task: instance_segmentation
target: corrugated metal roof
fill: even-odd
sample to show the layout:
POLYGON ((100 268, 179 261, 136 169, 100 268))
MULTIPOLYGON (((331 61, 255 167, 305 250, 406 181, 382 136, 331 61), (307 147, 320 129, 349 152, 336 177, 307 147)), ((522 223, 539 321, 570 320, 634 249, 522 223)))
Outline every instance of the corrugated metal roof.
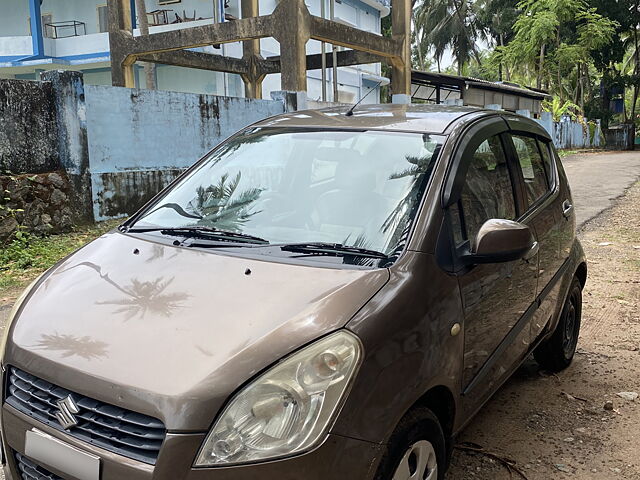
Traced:
POLYGON ((455 86, 461 88, 471 87, 495 91, 542 100, 551 96, 546 91, 502 82, 494 82, 471 77, 460 76, 431 72, 427 72, 416 70, 412 70, 412 84, 421 85, 455 86))

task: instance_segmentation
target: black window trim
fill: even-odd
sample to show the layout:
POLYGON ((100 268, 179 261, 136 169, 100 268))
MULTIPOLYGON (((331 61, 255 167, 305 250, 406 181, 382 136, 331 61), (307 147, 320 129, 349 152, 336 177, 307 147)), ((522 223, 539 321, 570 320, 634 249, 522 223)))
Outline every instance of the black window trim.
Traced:
MULTIPOLYGON (((538 148, 539 148, 541 154, 546 148, 550 162, 552 170, 549 174, 548 180, 550 181, 549 188, 553 192, 558 182, 558 169, 554 153, 551 147, 552 143, 551 141, 537 137, 538 148)), ((546 170, 546 165, 543 160, 543 164, 546 170)))
POLYGON ((443 184, 441 201, 443 209, 458 201, 470 162, 467 155, 469 151, 475 152, 478 146, 485 140, 496 135, 500 135, 509 131, 507 124, 502 117, 495 115, 494 116, 484 117, 473 123, 459 135, 459 139, 452 153, 443 184))

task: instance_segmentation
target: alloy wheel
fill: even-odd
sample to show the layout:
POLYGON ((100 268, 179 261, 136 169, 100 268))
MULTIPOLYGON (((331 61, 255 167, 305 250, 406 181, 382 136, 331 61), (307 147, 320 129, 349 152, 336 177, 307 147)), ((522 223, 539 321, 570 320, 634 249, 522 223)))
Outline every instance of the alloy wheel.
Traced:
POLYGON ((436 453, 431 443, 425 440, 420 440, 409 447, 403 456, 398 465, 393 476, 393 480, 437 480, 438 476, 438 469, 436 453))

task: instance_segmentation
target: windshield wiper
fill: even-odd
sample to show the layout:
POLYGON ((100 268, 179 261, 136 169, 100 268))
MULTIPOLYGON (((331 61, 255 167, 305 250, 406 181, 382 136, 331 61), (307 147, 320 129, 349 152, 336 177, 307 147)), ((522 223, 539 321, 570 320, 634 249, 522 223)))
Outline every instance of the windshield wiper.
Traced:
POLYGON ((277 245, 281 250, 296 253, 305 253, 323 255, 337 255, 344 256, 349 255, 354 256, 385 259, 390 257, 382 252, 365 248, 354 246, 349 246, 338 243, 320 242, 309 242, 307 243, 297 243, 277 245))
POLYGON ((242 233, 220 229, 214 227, 198 226, 188 226, 186 227, 143 227, 137 228, 133 227, 122 230, 126 233, 144 233, 157 231, 165 235, 171 235, 188 237, 193 238, 199 238, 225 240, 238 240, 246 243, 269 244, 269 241, 260 237, 242 233))

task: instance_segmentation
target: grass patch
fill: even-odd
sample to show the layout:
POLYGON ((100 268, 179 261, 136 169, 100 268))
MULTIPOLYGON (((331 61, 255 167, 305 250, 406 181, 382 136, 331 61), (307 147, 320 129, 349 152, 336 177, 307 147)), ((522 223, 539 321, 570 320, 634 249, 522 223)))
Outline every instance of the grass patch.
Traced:
POLYGON ((89 226, 77 227, 75 231, 65 234, 60 234, 43 237, 25 234, 21 238, 17 238, 7 245, 0 248, 0 297, 10 290, 23 288, 38 275, 53 265, 62 258, 120 224, 123 220, 110 220, 89 226))
POLYGON ((577 150, 559 150, 558 153, 561 159, 562 158, 572 155, 577 154, 580 152, 577 150))

